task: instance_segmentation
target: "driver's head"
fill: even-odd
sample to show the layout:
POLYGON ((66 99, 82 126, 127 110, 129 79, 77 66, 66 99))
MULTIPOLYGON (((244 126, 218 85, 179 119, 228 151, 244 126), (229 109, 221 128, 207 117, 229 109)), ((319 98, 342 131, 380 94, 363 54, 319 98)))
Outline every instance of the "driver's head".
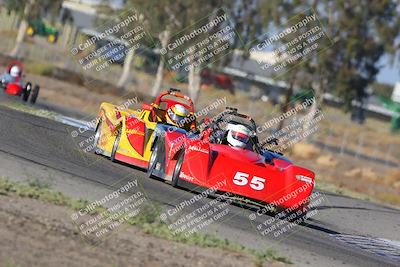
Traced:
POLYGON ((15 78, 18 77, 20 77, 21 73, 21 70, 19 66, 15 65, 11 67, 10 70, 10 75, 15 78))
POLYGON ((244 148, 249 142, 251 136, 251 132, 246 126, 239 124, 228 124, 226 130, 227 128, 228 133, 227 134, 227 141, 229 145, 233 147, 244 148))
POLYGON ((188 117, 190 114, 189 110, 182 105, 180 104, 175 104, 168 109, 166 113, 166 119, 167 123, 178 127, 182 127, 185 123, 184 119, 188 117))

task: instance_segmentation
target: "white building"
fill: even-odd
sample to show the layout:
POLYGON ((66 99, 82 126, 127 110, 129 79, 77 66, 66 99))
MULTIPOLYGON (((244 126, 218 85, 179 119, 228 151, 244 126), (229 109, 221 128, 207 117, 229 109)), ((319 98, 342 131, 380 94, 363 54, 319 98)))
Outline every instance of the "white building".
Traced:
POLYGON ((400 82, 397 82, 394 87, 392 95, 392 100, 398 103, 400 103, 400 82))

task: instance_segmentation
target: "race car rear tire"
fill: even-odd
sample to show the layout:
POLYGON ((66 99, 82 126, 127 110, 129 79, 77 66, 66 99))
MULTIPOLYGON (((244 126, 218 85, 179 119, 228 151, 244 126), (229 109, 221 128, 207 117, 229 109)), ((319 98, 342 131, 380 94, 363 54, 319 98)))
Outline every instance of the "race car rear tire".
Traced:
POLYGON ((29 81, 24 88, 23 91, 22 96, 22 100, 25 102, 27 102, 31 92, 32 86, 32 85, 29 81))
POLYGON ((179 154, 177 162, 175 166, 172 178, 171 185, 174 187, 178 187, 179 185, 179 177, 181 170, 183 162, 184 156, 184 151, 180 151, 179 154))
POLYGON ((36 84, 32 91, 31 99, 30 100, 31 104, 35 104, 39 94, 40 87, 37 85, 36 84))
POLYGON ((99 153, 98 146, 99 140, 100 142, 101 132, 102 120, 100 119, 98 124, 97 125, 95 132, 94 143, 94 153, 97 154, 102 154, 100 153, 99 153))
POLYGON ((110 157, 111 161, 116 162, 115 156, 119 146, 121 135, 121 131, 123 130, 119 129, 115 140, 114 143, 112 150, 111 155, 110 157))

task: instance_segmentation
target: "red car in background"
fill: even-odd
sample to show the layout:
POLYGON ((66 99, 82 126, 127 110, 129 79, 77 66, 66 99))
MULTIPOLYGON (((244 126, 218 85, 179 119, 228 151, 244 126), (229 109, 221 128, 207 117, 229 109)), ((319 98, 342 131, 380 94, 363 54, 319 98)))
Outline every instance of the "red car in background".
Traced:
POLYGON ((0 80, 0 85, 3 89, 6 94, 11 95, 18 96, 22 96, 22 101, 26 102, 30 99, 30 103, 35 104, 38 97, 40 88, 38 85, 32 88, 32 83, 28 82, 24 85, 23 80, 22 82, 23 72, 24 68, 22 63, 18 61, 11 61, 6 68, 6 72, 1 75, 0 80))
POLYGON ((201 83, 202 87, 210 85, 213 85, 219 88, 227 90, 232 94, 234 94, 234 85, 232 80, 228 75, 219 73, 214 73, 208 69, 206 69, 201 72, 201 83))
POLYGON ((256 125, 253 119, 245 115, 238 113, 236 109, 227 108, 227 110, 208 123, 200 134, 189 135, 178 131, 169 131, 155 137, 156 142, 149 163, 148 176, 153 176, 170 181, 173 186, 210 188, 221 193, 230 193, 236 198, 245 199, 261 205, 270 204, 281 209, 286 209, 307 211, 309 200, 313 190, 315 174, 309 170, 295 165, 280 154, 264 149, 258 141, 256 134, 256 125), (224 125, 240 125, 248 128, 249 132, 254 133, 250 136, 247 148, 239 148, 228 145, 226 141, 227 137, 224 125))

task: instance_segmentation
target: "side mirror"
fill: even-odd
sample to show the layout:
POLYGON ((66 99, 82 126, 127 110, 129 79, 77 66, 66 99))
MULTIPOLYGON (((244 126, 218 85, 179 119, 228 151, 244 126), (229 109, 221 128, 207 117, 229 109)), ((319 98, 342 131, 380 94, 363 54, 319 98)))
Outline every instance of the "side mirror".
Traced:
POLYGON ((267 140, 267 144, 271 144, 278 145, 278 139, 276 138, 272 138, 267 140))
POLYGON ((168 91, 168 93, 177 92, 181 92, 181 90, 179 89, 174 88, 170 88, 168 91))
POLYGON ((231 111, 236 112, 239 110, 236 108, 230 107, 226 107, 226 110, 230 110, 231 111))

